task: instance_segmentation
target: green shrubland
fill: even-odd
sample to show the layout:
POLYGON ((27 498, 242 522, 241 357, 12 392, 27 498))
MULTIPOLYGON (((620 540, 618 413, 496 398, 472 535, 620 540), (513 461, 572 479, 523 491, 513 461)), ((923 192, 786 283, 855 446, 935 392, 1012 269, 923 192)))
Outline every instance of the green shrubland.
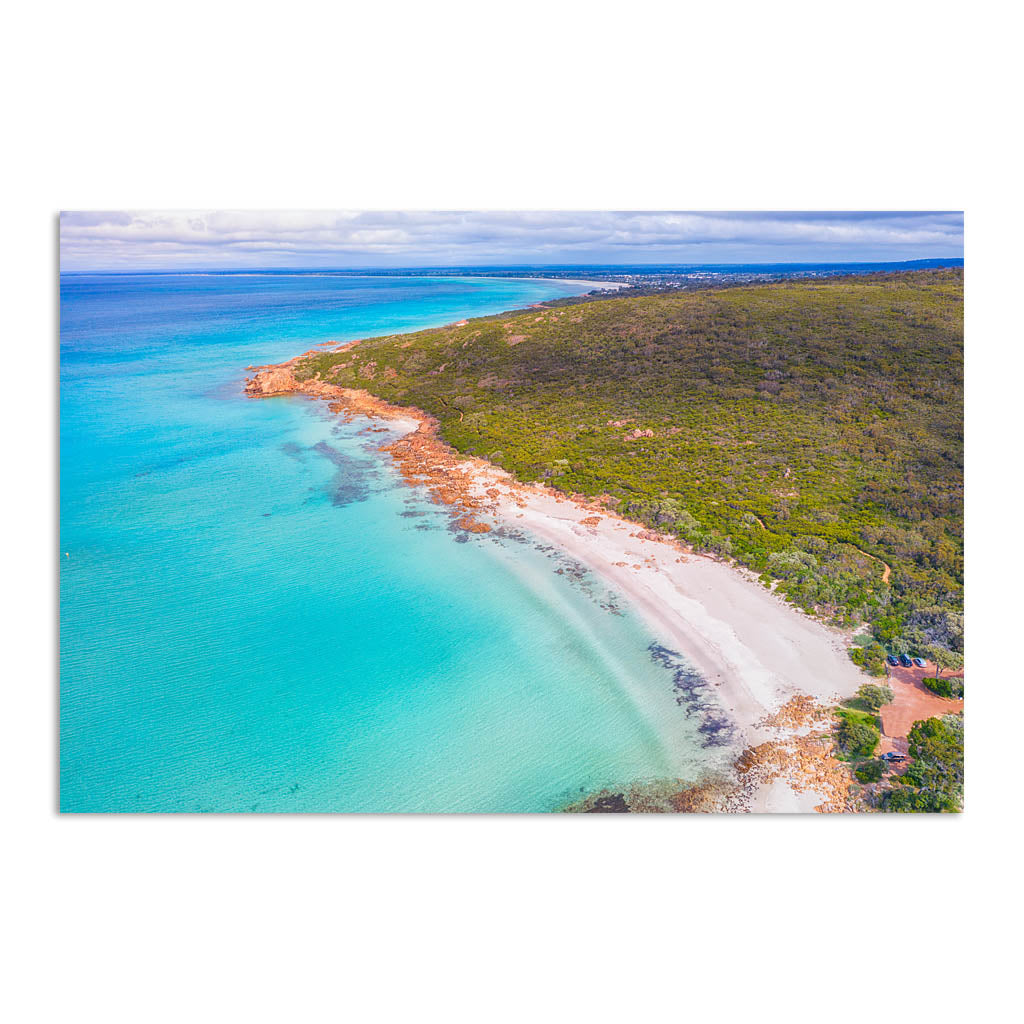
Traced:
POLYGON ((871 642, 851 655, 870 673, 884 673, 884 650, 940 650, 962 660, 963 511, 962 402, 963 271, 949 270, 797 281, 536 308, 414 334, 371 339, 346 352, 317 354, 299 366, 299 376, 315 376, 423 409, 438 417, 442 436, 459 451, 491 459, 525 481, 541 481, 567 492, 604 498, 609 507, 710 553, 737 559, 796 605, 844 624, 871 623, 871 642))

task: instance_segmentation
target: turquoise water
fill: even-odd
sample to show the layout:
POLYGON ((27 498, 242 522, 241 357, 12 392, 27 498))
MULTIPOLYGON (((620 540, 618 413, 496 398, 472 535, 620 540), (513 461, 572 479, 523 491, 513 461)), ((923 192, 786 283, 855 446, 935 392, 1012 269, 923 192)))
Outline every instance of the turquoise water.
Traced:
POLYGON ((379 446, 394 435, 365 420, 343 425, 304 397, 250 400, 240 392, 246 365, 284 360, 318 342, 402 331, 500 311, 581 290, 564 282, 484 279, 371 278, 279 275, 63 275, 61 282, 61 690, 60 807, 69 811, 547 811, 596 788, 668 776, 695 778, 712 757, 645 630, 590 578, 528 539, 457 538, 445 513, 401 481, 379 446))

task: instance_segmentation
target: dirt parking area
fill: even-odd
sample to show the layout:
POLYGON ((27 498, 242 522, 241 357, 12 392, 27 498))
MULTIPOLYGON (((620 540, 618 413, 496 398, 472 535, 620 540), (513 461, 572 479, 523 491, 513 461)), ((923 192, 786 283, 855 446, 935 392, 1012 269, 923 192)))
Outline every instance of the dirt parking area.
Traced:
POLYGON ((935 676, 935 665, 926 665, 925 668, 890 667, 887 681, 894 694, 894 702, 882 708, 880 712, 883 733, 878 750, 879 755, 891 751, 907 754, 907 735, 915 721, 963 711, 963 700, 953 700, 942 698, 928 690, 922 681, 926 676, 935 676))

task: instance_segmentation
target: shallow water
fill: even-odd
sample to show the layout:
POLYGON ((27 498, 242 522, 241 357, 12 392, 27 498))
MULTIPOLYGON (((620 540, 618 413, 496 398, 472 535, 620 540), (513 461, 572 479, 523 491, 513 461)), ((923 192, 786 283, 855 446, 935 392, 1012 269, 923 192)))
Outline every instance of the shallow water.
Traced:
POLYGON ((343 425, 320 404, 300 397, 251 401, 240 391, 246 365, 283 360, 317 343, 409 330, 512 308, 580 290, 567 283, 485 279, 353 278, 300 275, 65 275, 61 282, 61 809, 67 811, 545 811, 604 786, 669 776, 695 779, 717 756, 674 688, 675 673, 645 630, 596 580, 528 539, 456 536, 445 513, 402 482, 379 446, 395 434, 363 419, 343 425))

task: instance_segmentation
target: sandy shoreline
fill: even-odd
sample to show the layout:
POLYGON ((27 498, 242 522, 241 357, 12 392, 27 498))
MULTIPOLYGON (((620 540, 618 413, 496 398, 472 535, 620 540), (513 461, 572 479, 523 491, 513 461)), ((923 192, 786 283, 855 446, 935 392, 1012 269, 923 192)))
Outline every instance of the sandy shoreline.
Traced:
POLYGON ((650 534, 644 527, 534 488, 520 488, 514 493, 527 498, 525 507, 505 502, 499 511, 538 536, 551 541, 598 573, 629 600, 655 633, 684 655, 714 684, 721 687, 726 707, 738 725, 756 739, 756 723, 800 693, 826 701, 853 693, 863 678, 848 657, 840 635, 791 607, 760 584, 748 571, 693 552, 650 534))
POLYGON ((328 401, 335 414, 385 418, 409 431, 385 447, 408 484, 425 487, 436 502, 450 508, 457 527, 482 534, 502 525, 516 527, 556 546, 598 575, 630 604, 659 642, 683 655, 707 680, 732 724, 747 761, 728 809, 773 812, 845 809, 846 775, 827 755, 829 741, 820 739, 823 723, 809 707, 820 708, 852 694, 866 679, 846 655, 846 637, 787 604, 744 569, 688 550, 681 544, 620 517, 595 502, 578 501, 540 485, 522 485, 503 470, 483 460, 458 456, 437 435, 437 421, 419 409, 395 407, 365 392, 347 389, 319 380, 297 381, 293 373, 302 355, 281 365, 260 368, 246 384, 246 393, 258 397, 299 393, 328 401), (811 699, 801 715, 789 714, 805 698, 811 699))
POLYGON ((627 282, 611 281, 596 281, 584 279, 571 279, 536 277, 532 278, 505 278, 505 280, 527 280, 549 282, 554 282, 585 287, 589 291, 596 290, 617 290, 630 287, 627 282))

